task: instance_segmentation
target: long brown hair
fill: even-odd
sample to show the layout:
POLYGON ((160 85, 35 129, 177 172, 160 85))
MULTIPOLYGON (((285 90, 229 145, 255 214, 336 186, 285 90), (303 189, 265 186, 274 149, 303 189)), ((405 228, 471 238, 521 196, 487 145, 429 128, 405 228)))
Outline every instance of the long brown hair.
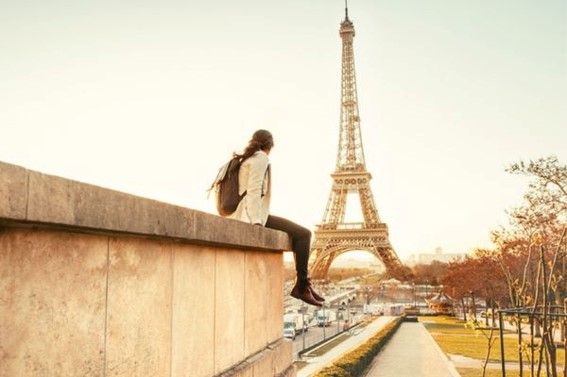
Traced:
POLYGON ((241 155, 235 152, 233 154, 233 158, 238 158, 242 162, 253 155, 255 153, 260 150, 267 150, 271 149, 274 145, 273 138, 272 134, 268 130, 261 129, 254 132, 251 139, 241 155))

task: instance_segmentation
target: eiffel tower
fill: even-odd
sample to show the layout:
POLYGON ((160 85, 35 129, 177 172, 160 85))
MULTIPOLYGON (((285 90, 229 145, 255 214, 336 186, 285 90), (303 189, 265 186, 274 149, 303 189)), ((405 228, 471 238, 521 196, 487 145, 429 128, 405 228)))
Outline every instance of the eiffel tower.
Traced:
POLYGON ((342 40, 342 77, 339 145, 335 172, 331 176, 333 180, 332 188, 321 224, 316 227, 311 250, 310 273, 314 280, 325 279, 332 263, 340 254, 355 250, 368 251, 378 258, 385 266, 389 275, 400 280, 407 280, 409 270, 402 264, 389 241, 388 227, 380 219, 369 184, 372 177, 366 168, 361 134, 357 95, 353 47, 353 39, 355 35, 354 24, 348 19, 348 8, 345 3, 345 19, 341 23, 339 33, 342 40), (344 222, 348 194, 358 194, 364 222, 354 223, 344 222))

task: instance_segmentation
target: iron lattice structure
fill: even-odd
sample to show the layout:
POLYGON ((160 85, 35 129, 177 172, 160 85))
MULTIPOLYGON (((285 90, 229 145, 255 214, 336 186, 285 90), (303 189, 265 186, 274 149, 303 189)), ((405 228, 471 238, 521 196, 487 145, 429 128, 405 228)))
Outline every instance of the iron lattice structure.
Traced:
POLYGON ((333 184, 322 221, 316 228, 311 249, 310 272, 313 279, 325 279, 332 263, 338 256, 346 252, 356 250, 368 251, 381 260, 390 275, 401 280, 407 280, 407 268, 403 266, 390 243, 387 224, 381 222, 374 200, 370 186, 371 175, 366 168, 361 132, 357 95, 353 46, 355 31, 353 23, 348 19, 348 9, 345 7, 345 18, 340 27, 339 33, 342 40, 342 73, 340 127, 337 159, 335 172, 331 174, 333 184), (344 222, 348 194, 358 194, 364 222, 350 223, 344 222))

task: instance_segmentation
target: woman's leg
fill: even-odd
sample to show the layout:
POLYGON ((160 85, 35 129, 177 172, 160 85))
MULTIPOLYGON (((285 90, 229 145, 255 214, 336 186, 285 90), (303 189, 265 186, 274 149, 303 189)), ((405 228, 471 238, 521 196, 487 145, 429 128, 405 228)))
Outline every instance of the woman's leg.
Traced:
POLYGON ((297 275, 299 279, 308 279, 308 266, 311 237, 311 231, 306 228, 291 221, 277 216, 269 215, 265 227, 286 232, 292 238, 292 247, 294 254, 295 264, 297 275))
POLYGON ((298 280, 292 292, 292 296, 307 294, 308 298, 302 297, 297 297, 311 304, 320 306, 324 298, 315 292, 311 286, 308 271, 308 266, 311 238, 311 231, 306 228, 291 221, 277 216, 269 215, 265 227, 286 232, 292 238, 292 249, 294 253, 295 264, 298 280), (310 301, 314 298, 314 302, 310 301))

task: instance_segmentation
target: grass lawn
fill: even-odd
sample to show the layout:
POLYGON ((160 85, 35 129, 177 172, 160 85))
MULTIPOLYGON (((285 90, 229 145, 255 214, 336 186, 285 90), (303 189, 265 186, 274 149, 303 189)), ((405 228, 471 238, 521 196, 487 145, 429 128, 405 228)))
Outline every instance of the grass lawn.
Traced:
MULTIPOLYGON (((480 368, 474 369, 476 368, 457 368, 457 370, 462 377, 478 377, 482 375, 482 369, 480 368)), ((485 377, 501 377, 502 373, 500 369, 490 369, 486 371, 485 377)), ((507 371, 507 375, 518 377, 518 371, 512 371, 514 372, 507 371)), ((525 376, 528 376, 529 374, 524 373, 525 376)))
MULTIPOLYGON (((481 376, 481 369, 465 368, 457 368, 457 370, 462 377, 477 377, 481 376)), ((501 377, 502 375, 501 369, 490 369, 486 371, 485 377, 501 377)), ((519 371, 517 370, 506 370, 506 377, 519 377, 519 371)), ((530 377, 530 370, 524 370, 523 377, 530 377)), ((542 376, 545 376, 545 372, 546 371, 542 370, 542 376)))
MULTIPOLYGON (((490 330, 476 330, 465 326, 465 322, 459 319, 452 317, 420 317, 419 319, 431 334, 440 347, 446 354, 459 355, 478 360, 481 362, 486 358, 488 347, 488 338, 490 334, 490 330)), ((508 362, 517 362, 519 359, 518 352, 517 337, 515 333, 506 329, 504 332, 504 344, 505 360, 508 362)), ((495 341, 492 348, 489 360, 492 362, 501 362, 501 356, 499 330, 494 330, 493 337, 495 341)), ((482 369, 480 368, 458 368, 459 373, 464 377, 479 376, 482 369)), ((488 369, 486 375, 490 377, 501 375, 501 369, 488 369)), ((564 357, 564 349, 557 349, 557 355, 558 365, 561 364, 564 357)), ((513 375, 518 375, 517 370, 512 370, 508 368, 507 371, 513 375)), ((528 369, 526 356, 524 356, 524 368, 528 369)), ((524 339, 529 339, 526 335, 524 339)))

